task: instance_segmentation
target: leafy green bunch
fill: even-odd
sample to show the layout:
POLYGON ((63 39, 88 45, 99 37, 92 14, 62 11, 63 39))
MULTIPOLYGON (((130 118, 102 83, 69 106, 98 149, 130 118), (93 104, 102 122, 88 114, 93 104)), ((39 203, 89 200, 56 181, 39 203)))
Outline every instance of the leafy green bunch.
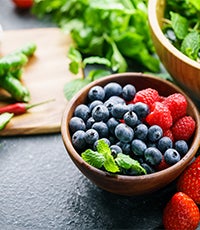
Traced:
POLYGON ((129 156, 122 153, 117 154, 117 157, 115 158, 112 156, 111 151, 108 145, 105 141, 100 139, 98 142, 97 147, 97 151, 94 151, 90 149, 85 150, 81 155, 84 160, 91 165, 97 168, 102 169, 110 173, 119 173, 121 174, 126 173, 127 170, 135 175, 137 175, 146 174, 146 170, 141 166, 139 162, 133 159, 129 156))
POLYGON ((166 3, 165 18, 163 28, 163 30, 166 36, 172 43, 179 50, 190 58, 200 63, 200 4, 199 0, 176 0, 178 1, 171 0, 167 0, 166 3))
POLYGON ((48 15, 56 24, 66 32, 71 34, 73 41, 73 47, 69 51, 69 56, 71 59, 70 70, 76 74, 80 68, 84 68, 88 64, 100 64, 108 67, 115 72, 124 72, 135 63, 138 63, 151 72, 159 72, 159 63, 158 59, 154 57, 154 47, 150 36, 147 13, 147 0, 92 0, 36 0, 32 9, 34 14, 41 18, 48 15))

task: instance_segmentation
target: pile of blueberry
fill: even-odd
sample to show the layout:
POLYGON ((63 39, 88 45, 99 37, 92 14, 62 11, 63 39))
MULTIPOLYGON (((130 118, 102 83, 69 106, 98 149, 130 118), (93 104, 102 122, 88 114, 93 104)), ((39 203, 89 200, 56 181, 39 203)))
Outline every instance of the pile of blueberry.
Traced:
POLYGON ((72 137, 72 143, 74 147, 80 154, 87 149, 91 149, 96 150, 96 146, 99 139, 104 139, 109 146, 113 157, 116 157, 118 153, 126 154, 140 163, 147 173, 151 173, 156 171, 156 168, 164 159, 167 165, 172 165, 179 161, 184 156, 188 150, 188 145, 186 141, 180 140, 173 143, 169 137, 163 135, 163 131, 161 127, 157 125, 150 126, 145 122, 145 118, 150 112, 148 105, 142 102, 133 103, 129 103, 134 97, 136 93, 136 88, 131 84, 127 84, 123 86, 115 82, 110 82, 103 87, 98 85, 91 88, 88 93, 87 103, 78 105, 75 109, 73 116, 70 121, 69 125, 72 137))

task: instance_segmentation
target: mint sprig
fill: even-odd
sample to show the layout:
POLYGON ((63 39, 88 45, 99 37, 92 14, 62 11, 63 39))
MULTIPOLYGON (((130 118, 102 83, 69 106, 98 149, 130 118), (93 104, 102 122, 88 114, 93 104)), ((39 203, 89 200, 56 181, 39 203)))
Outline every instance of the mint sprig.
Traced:
POLYGON ((104 169, 108 172, 113 173, 121 173, 125 171, 123 170, 133 170, 138 174, 136 175, 146 174, 146 170, 141 166, 139 162, 133 159, 129 156, 122 153, 119 153, 115 159, 112 155, 108 144, 102 139, 98 141, 97 147, 97 151, 94 151, 90 149, 88 149, 81 154, 82 158, 88 163, 93 166, 100 169, 104 169))

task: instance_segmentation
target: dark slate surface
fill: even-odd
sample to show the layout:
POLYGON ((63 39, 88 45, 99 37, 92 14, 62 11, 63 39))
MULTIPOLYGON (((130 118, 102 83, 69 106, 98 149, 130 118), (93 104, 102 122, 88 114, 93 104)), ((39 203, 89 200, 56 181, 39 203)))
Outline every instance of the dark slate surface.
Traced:
MULTIPOLYGON (((6 230, 15 229, 15 230, 28 229, 34 230, 63 229, 132 229, 139 230, 162 229, 162 212, 166 203, 175 191, 173 184, 151 195, 138 197, 125 197, 112 194, 98 188, 80 173, 66 153, 60 134, 53 134, 49 135, 22 136, 12 137, 0 137, 0 229, 6 230)), ((29 12, 16 10, 10 0, 0 0, 0 22, 4 30, 23 29, 40 27, 55 26, 46 21, 39 21, 29 12)))

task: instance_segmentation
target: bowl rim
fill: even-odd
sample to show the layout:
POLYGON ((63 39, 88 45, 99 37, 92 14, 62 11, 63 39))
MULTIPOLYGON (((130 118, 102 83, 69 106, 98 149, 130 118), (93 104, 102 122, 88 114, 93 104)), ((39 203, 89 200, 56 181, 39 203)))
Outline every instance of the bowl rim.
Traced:
POLYGON ((200 63, 196 62, 198 61, 193 60, 184 54, 175 47, 170 42, 165 36, 162 31, 158 22, 157 14, 157 10, 159 6, 159 4, 161 5, 165 5, 166 0, 149 0, 148 3, 148 19, 150 27, 150 28, 153 32, 161 44, 173 55, 180 59, 186 64, 194 67, 199 70, 200 70, 200 63))
POLYGON ((62 116, 61 123, 61 133, 64 144, 67 150, 68 155, 71 157, 76 165, 76 160, 81 165, 92 171, 97 175, 97 174, 102 177, 110 177, 110 180, 119 180, 128 181, 132 180, 137 181, 142 180, 146 180, 154 178, 165 175, 168 173, 173 172, 174 168, 178 168, 185 160, 189 164, 192 160, 200 146, 200 118, 199 113, 196 106, 190 98, 177 86, 169 81, 157 77, 153 75, 139 72, 127 72, 123 73, 112 74, 105 77, 103 79, 107 80, 112 81, 113 78, 119 78, 125 76, 137 76, 154 79, 160 81, 169 85, 176 90, 183 94, 194 109, 194 113, 196 124, 196 129, 193 135, 196 137, 191 143, 189 150, 185 156, 178 162, 174 165, 170 166, 170 167, 160 171, 152 173, 153 174, 137 175, 138 176, 129 175, 113 174, 94 167, 89 164, 85 161, 82 158, 79 154, 74 148, 70 139, 69 141, 66 134, 70 135, 69 127, 67 123, 67 116, 72 109, 73 105, 85 90, 89 90, 92 86, 97 85, 102 79, 95 80, 84 87, 77 93, 73 97, 67 104, 62 116), (195 153, 192 152, 195 151, 195 153))

